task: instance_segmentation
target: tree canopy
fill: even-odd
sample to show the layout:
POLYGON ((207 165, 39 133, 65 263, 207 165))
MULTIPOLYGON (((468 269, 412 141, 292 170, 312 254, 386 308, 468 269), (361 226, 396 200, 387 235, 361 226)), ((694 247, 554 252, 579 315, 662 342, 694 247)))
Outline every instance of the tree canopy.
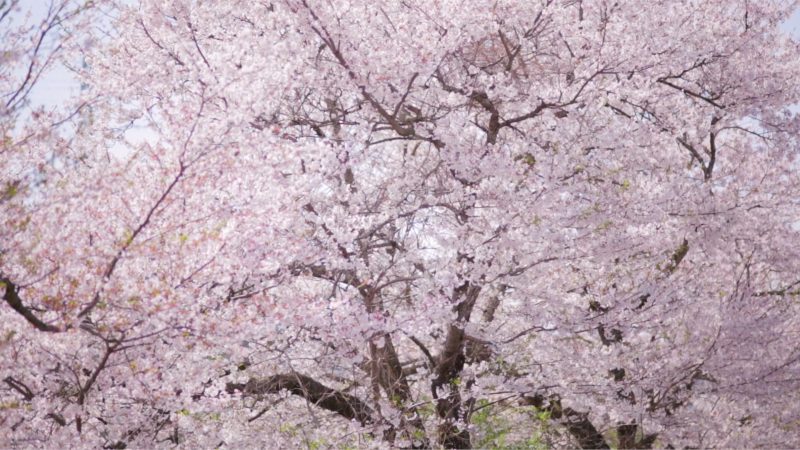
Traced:
POLYGON ((42 22, 23 20, 20 1, 0 0, 0 321, 0 447, 19 448, 290 448, 531 448, 800 447, 800 188, 799 155, 800 46, 778 28, 798 6, 797 1, 415 0, 54 1, 42 22), (58 108, 36 107, 27 100, 38 78, 56 64, 64 64, 83 86, 79 95, 58 108))

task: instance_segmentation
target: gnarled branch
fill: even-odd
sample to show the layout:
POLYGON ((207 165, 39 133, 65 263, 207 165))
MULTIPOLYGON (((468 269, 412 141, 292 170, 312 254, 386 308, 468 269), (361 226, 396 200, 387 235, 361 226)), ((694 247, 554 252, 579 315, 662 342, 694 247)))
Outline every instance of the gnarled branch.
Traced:
POLYGON ((278 374, 262 379, 252 378, 245 383, 228 383, 225 390, 229 393, 240 391, 245 395, 255 395, 276 394, 284 390, 301 397, 319 407, 338 414, 349 420, 357 420, 363 425, 375 422, 371 408, 362 401, 356 397, 326 386, 310 377, 299 373, 290 373, 288 374, 278 374))

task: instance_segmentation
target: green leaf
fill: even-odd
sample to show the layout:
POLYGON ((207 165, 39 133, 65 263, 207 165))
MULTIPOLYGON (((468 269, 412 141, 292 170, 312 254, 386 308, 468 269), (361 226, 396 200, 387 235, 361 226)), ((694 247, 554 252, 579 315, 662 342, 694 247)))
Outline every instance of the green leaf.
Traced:
POLYGON ((14 197, 19 193, 19 184, 21 184, 18 181, 14 182, 7 182, 4 190, 2 196, 2 200, 9 200, 14 197))
POLYGON ((519 155, 518 155, 513 159, 516 161, 520 161, 529 166, 532 167, 536 164, 536 159, 531 153, 527 152, 526 153, 519 155))

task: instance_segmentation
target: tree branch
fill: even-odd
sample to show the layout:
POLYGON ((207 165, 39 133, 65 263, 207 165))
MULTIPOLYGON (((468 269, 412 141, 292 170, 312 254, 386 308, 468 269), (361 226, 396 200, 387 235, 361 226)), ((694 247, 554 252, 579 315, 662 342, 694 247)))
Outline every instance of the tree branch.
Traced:
POLYGON ((546 399, 541 395, 532 396, 523 396, 522 403, 526 405, 534 406, 539 409, 550 413, 550 417, 565 426, 567 430, 578 442, 581 449, 609 449, 610 447, 600 432, 590 421, 587 414, 578 412, 570 408, 563 408, 560 399, 557 397, 546 399))
POLYGON ((22 395, 25 401, 29 401, 33 399, 35 395, 28 386, 12 377, 8 375, 3 381, 11 388, 15 391, 22 395))
POLYGON ((18 287, 8 279, 4 277, 0 277, 0 287, 5 287, 5 292, 3 298, 9 306, 23 317, 38 330, 46 332, 61 332, 62 330, 55 326, 45 323, 40 319, 27 307, 23 303, 18 294, 18 287))
POLYGON ((460 429, 456 424, 460 418, 462 402, 458 386, 455 382, 462 370, 466 361, 466 357, 464 352, 465 334, 463 324, 469 321, 473 309, 482 287, 467 282, 454 290, 454 300, 460 300, 455 308, 457 315, 457 322, 450 324, 443 348, 438 359, 438 363, 435 371, 436 377, 431 384, 432 397, 437 400, 437 413, 443 421, 439 431, 441 445, 446 448, 471 448, 469 429, 460 429), (437 391, 444 387, 445 395, 440 397, 437 391))
POLYGON ((725 106, 718 103, 713 99, 702 95, 685 88, 679 86, 670 82, 667 77, 662 78, 658 78, 657 82, 663 84, 681 92, 687 95, 698 99, 704 101, 717 108, 721 109, 725 109, 725 106))
POLYGON ((225 390, 229 393, 240 391, 246 396, 276 394, 284 390, 301 397, 319 407, 338 414, 349 420, 357 420, 363 425, 374 422, 373 411, 362 401, 356 397, 326 386, 308 376, 296 373, 274 375, 263 379, 252 378, 245 383, 228 383, 225 390))

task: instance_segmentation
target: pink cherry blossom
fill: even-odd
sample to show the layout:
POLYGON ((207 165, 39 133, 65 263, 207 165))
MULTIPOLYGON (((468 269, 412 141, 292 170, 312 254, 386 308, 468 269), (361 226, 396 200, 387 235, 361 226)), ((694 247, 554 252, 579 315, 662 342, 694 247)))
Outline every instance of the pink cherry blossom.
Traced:
POLYGON ((0 2, 0 293, 0 448, 448 448, 515 447, 533 448, 800 447, 800 177, 798 173, 800 46, 779 28, 798 5, 784 0, 611 2, 598 0, 338 1, 59 0, 40 24, 24 14, 23 1, 0 2), (83 89, 58 109, 38 107, 28 102, 38 78, 58 63, 70 68, 83 89))

